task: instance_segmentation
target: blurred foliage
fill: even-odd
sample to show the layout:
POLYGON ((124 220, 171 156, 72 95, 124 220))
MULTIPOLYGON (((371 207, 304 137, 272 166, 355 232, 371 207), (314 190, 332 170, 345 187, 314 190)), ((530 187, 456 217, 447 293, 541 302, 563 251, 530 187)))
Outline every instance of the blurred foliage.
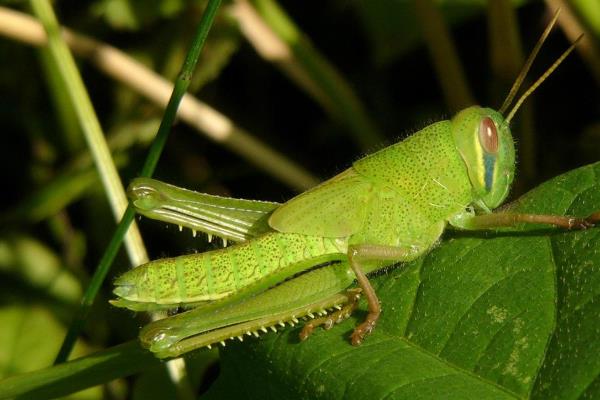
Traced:
MULTIPOLYGON (((113 219, 72 113, 62 97, 42 51, 2 37, 0 41, 0 116, 3 127, 0 149, 0 178, 5 186, 0 199, 0 319, 3 327, 0 350, 1 377, 49 366, 59 346, 79 296, 114 229, 113 219)), ((366 113, 388 145, 432 122, 449 116, 410 1, 336 1, 316 3, 285 1, 279 3, 308 41, 340 72, 361 101, 366 113)), ((260 57, 238 28, 238 23, 225 3, 208 40, 192 82, 193 93, 263 141, 323 179, 341 171, 355 159, 378 148, 362 148, 343 121, 334 118, 274 64, 260 57)), ((120 49, 172 81, 176 75, 204 6, 203 0, 98 0, 86 2, 67 0, 54 3, 62 24, 120 49)), ((567 170, 600 159, 600 92, 588 65, 577 55, 572 55, 532 97, 535 136, 535 174, 518 187, 525 189, 567 170)), ((185 187, 216 194, 279 201, 290 198, 295 193, 248 162, 179 123, 174 129, 155 177, 185 187)), ((161 109, 82 61, 80 68, 125 183, 141 168, 148 142, 160 119, 161 109)), ((472 92, 481 104, 498 107, 498 83, 489 64, 485 1, 446 1, 436 1, 448 22, 472 92)), ((106 284, 77 354, 134 339, 143 318, 109 308, 110 282, 106 284)), ((144 219, 140 222, 151 258, 211 248, 205 240, 144 219)), ((532 48, 549 17, 543 3, 518 1, 517 20, 525 52, 532 48)), ((147 393, 173 393, 172 388, 153 390, 160 381, 152 370, 131 385, 122 379, 104 387, 104 395, 114 398, 149 398, 147 393)), ((538 77, 570 43, 557 28, 542 50, 529 76, 538 77)), ((589 39, 599 44, 598 11, 593 2, 577 1, 580 23, 597 36, 589 39)), ((129 264, 124 254, 117 260, 113 273, 122 272, 129 264)), ((26 2, 12 1, 1 4, 27 12, 26 2)), ((103 394, 95 389, 77 398, 100 398, 103 394)))

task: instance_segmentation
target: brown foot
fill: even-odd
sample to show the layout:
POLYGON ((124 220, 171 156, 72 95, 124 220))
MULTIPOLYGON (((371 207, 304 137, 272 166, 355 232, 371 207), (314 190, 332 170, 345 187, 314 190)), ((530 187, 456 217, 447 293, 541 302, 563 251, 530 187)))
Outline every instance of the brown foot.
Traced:
POLYGON ((586 228, 595 226, 596 223, 600 223, 600 211, 595 213, 594 213, 589 216, 586 218, 584 220, 586 224, 586 228))
POLYGON ((361 345, 364 337, 371 333, 374 328, 375 328, 376 324, 379 314, 373 314, 369 313, 366 318, 364 322, 357 326, 354 330, 351 336, 351 341, 352 345, 357 346, 361 345))
POLYGON ((586 218, 567 218, 567 224, 566 228, 570 230, 584 230, 595 226, 595 223, 599 221, 600 213, 596 213, 591 215, 586 218))
POLYGON ((326 330, 331 329, 334 324, 338 324, 351 316, 351 315, 358 306, 359 301, 362 290, 358 288, 347 290, 349 302, 339 310, 321 318, 313 319, 304 326, 299 335, 300 340, 303 341, 309 337, 318 326, 322 326, 326 330))

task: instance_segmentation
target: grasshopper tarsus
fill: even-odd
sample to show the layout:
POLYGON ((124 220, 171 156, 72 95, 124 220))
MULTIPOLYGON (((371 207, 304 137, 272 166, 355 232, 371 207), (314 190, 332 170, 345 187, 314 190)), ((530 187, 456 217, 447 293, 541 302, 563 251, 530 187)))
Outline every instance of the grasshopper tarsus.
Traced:
POLYGON ((308 322, 310 323, 305 324, 300 333, 299 332, 299 337, 300 341, 304 341, 313 333, 315 328, 316 328, 315 321, 308 322))
POLYGON ((587 225, 585 229, 590 227, 594 227, 596 224, 600 222, 600 211, 599 211, 589 215, 586 219, 585 217, 585 221, 587 225))
POLYGON ((582 219, 578 218, 574 218, 569 221, 570 225, 568 229, 579 230, 586 230, 586 229, 594 227, 595 225, 594 223, 595 221, 589 217, 582 219))
POLYGON ((373 314, 369 313, 365 321, 356 327, 351 335, 351 342, 353 346, 357 346, 361 345, 365 337, 371 333, 375 327, 378 317, 379 319, 379 314, 373 314))
POLYGON ((584 218, 570 217, 554 216, 550 216, 550 218, 555 220, 555 225, 570 230, 585 230, 594 227, 596 223, 600 221, 600 211, 589 216, 584 218))

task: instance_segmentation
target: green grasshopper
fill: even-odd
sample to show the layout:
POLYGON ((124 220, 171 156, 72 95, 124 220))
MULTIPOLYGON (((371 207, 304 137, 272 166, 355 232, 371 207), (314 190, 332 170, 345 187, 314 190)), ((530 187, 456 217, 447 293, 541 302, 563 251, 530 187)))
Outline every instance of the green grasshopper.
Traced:
POLYGON ((348 317, 356 307, 360 296, 364 296, 368 304, 367 317, 352 332, 351 343, 358 346, 374 328, 382 308, 366 275, 395 263, 414 260, 435 246, 448 225, 461 230, 476 230, 515 226, 522 223, 540 223, 571 229, 586 229, 600 219, 600 213, 584 218, 549 215, 518 214, 507 211, 491 212, 501 205, 509 193, 515 170, 515 152, 509 124, 523 102, 575 47, 577 40, 556 61, 518 100, 507 115, 502 116, 512 102, 534 58, 557 18, 558 12, 536 45, 500 110, 472 106, 458 113, 451 119, 432 124, 404 140, 357 161, 347 170, 283 204, 226 198, 193 192, 146 178, 137 178, 129 186, 129 196, 137 211, 142 215, 199 231, 222 238, 225 248, 206 252, 153 261, 125 273, 115 281, 115 305, 137 311, 147 311, 185 307, 188 311, 148 324, 140 334, 142 344, 160 357, 174 357, 194 349, 252 335, 299 322, 299 318, 321 316, 305 324, 299 336, 305 340, 318 325, 328 328, 348 317), (348 290, 356 279, 359 287, 348 290), (238 242, 227 248, 227 241, 238 242))

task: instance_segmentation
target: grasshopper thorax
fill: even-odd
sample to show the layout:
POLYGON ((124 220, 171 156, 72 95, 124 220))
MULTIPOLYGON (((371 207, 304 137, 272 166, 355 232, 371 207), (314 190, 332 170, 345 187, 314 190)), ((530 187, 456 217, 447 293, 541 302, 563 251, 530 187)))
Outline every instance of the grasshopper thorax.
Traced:
POLYGON ((507 196, 514 177, 515 161, 514 145, 509 126, 502 115, 493 109, 474 106, 463 110, 454 116, 452 120, 452 134, 458 150, 466 166, 473 193, 473 204, 484 210, 490 210, 500 205, 507 196))

